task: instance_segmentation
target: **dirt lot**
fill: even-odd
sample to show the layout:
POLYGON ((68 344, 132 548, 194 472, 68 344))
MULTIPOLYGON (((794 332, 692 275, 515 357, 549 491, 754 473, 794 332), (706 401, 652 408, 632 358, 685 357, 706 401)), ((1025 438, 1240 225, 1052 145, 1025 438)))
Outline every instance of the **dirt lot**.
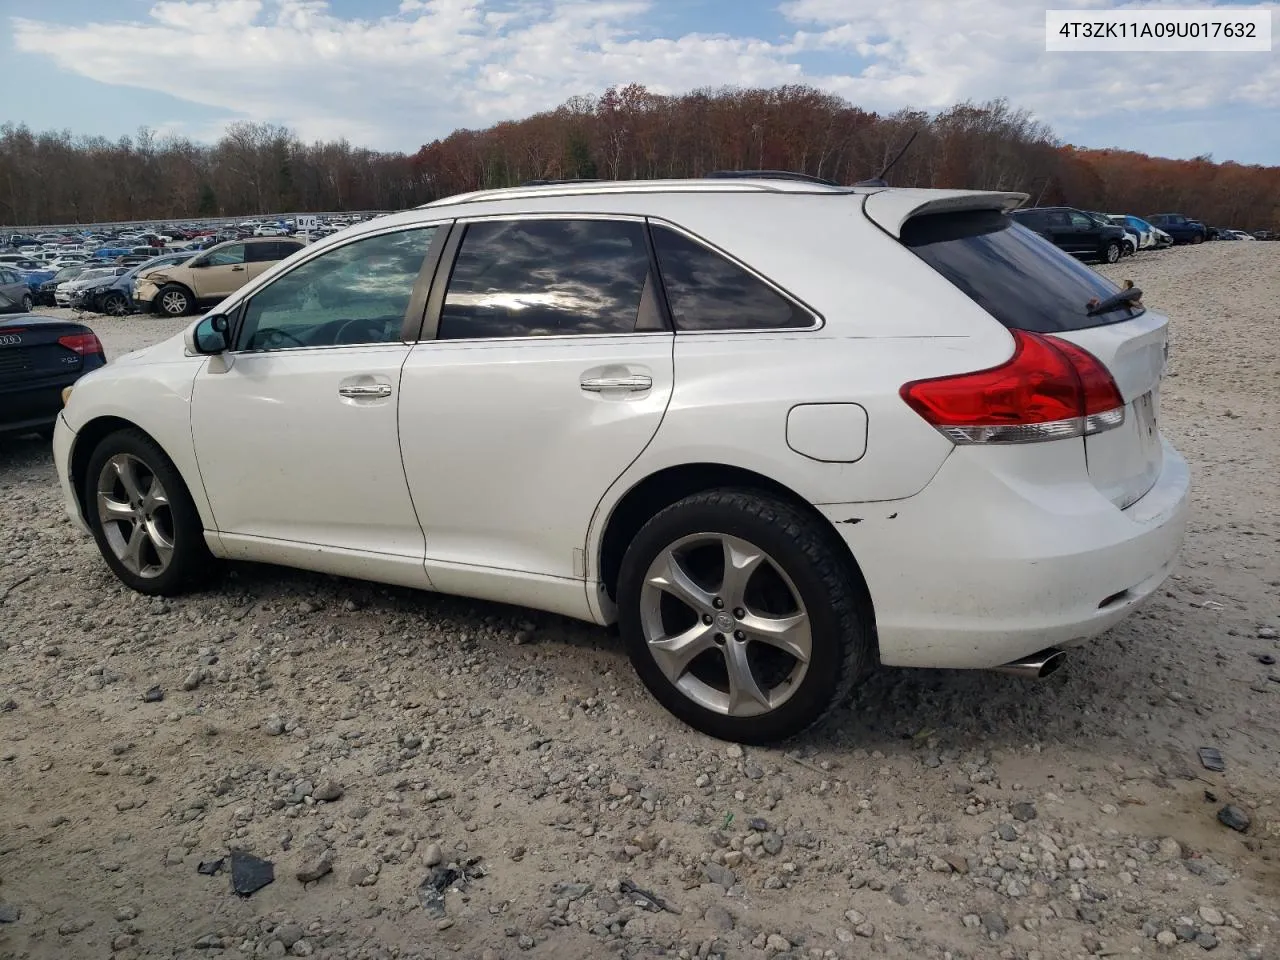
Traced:
MULTIPOLYGON (((1062 672, 1040 684, 985 673, 881 671, 827 724, 785 750, 739 749, 690 733, 649 700, 606 632, 541 614, 271 568, 236 566, 213 591, 165 603, 125 592, 63 515, 48 449, 34 440, 0 443, 0 958, 239 956, 396 957, 1062 957, 1144 955, 1275 957, 1280 949, 1280 644, 1280 244, 1221 243, 1139 256, 1106 272, 1135 279, 1173 320, 1172 374, 1163 399, 1163 428, 1194 464, 1196 501, 1180 571, 1138 616, 1073 655, 1062 672), (233 894, 228 872, 200 873, 235 848, 274 862, 274 882, 245 899, 233 894), (427 880, 451 877, 436 866, 461 869, 466 889, 437 901, 427 880), (1252 819, 1242 834, 1215 819, 1228 802, 1252 819), (1219 748, 1226 772, 1203 769, 1197 748, 1219 748)), ((113 356, 182 326, 138 317, 94 322, 113 356)))

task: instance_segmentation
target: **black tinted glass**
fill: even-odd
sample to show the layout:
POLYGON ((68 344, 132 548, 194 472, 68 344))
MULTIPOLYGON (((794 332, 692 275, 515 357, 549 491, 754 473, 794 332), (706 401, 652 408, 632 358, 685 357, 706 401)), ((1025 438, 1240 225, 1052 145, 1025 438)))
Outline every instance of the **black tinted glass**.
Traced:
POLYGON ((1087 315, 1091 299, 1105 300, 1120 289, 1098 273, 1004 214, 994 211, 971 211, 960 213, 928 215, 910 219, 902 230, 902 243, 1008 328, 1049 333, 1082 329, 1125 320, 1143 312, 1126 305, 1096 316, 1087 315))
POLYGON ((452 271, 439 326, 438 339, 628 333, 635 332, 650 268, 643 226, 640 222, 556 219, 476 223, 468 226, 452 271))
POLYGON ((717 253, 676 231, 654 226, 653 238, 664 285, 677 330, 691 331, 809 327, 815 322, 812 316, 743 268, 717 253))

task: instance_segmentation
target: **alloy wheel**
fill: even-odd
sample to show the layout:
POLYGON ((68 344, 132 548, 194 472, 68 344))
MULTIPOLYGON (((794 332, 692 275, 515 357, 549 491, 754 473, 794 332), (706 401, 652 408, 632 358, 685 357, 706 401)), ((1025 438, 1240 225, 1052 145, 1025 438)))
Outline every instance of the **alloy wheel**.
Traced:
POLYGON ((649 651, 660 670, 683 695, 708 710, 733 717, 757 716, 775 710, 788 700, 801 685, 813 653, 810 619, 794 583, 764 550, 741 538, 719 533, 701 533, 676 540, 656 556, 645 574, 640 599, 641 628, 649 651))
POLYGON ((107 542, 115 556, 128 571, 142 578, 153 578, 162 575, 172 562, 175 545, 173 518, 169 499, 158 477, 142 460, 130 454, 120 453, 110 458, 103 466, 97 482, 97 502, 98 518, 107 542))
POLYGON ((165 313, 174 316, 178 316, 186 313, 187 309, 187 297, 178 290, 166 292, 161 299, 161 306, 165 313))
POLYGON ((125 315, 128 311, 128 305, 124 297, 118 295, 114 295, 107 298, 103 303, 103 310, 106 314, 117 317, 125 315))

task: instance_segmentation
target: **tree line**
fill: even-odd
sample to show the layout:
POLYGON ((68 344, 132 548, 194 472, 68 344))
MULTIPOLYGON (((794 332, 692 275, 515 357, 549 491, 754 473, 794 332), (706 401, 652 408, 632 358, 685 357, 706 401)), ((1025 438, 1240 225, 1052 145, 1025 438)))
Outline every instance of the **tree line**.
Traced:
POLYGON ((213 146, 144 130, 118 141, 0 126, 0 223, 12 224, 238 216, 304 210, 400 209, 461 192, 514 185, 533 179, 698 177, 716 170, 784 169, 849 183, 875 176, 914 135, 910 147, 886 177, 894 185, 1026 191, 1034 204, 1059 204, 1123 213, 1183 212, 1217 226, 1255 229, 1280 227, 1280 167, 1155 158, 1132 151, 1085 149, 1063 144, 1048 126, 1004 100, 962 103, 938 112, 907 110, 886 114, 866 111, 838 97, 803 85, 764 89, 705 89, 668 97, 634 84, 589 97, 575 97, 553 110, 479 130, 459 130, 408 155, 356 148, 345 142, 305 144, 286 127, 235 122, 213 146))

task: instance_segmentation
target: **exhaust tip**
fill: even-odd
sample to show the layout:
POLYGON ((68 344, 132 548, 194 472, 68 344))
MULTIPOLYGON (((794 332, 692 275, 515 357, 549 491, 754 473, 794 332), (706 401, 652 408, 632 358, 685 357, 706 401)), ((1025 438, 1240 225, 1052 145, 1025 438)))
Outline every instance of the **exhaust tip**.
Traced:
POLYGON ((1040 669, 1037 675, 1037 679, 1043 679, 1057 672, 1065 662, 1066 658, 1066 653, 1061 650, 1055 650, 1045 658, 1041 664, 1040 669))
POLYGON ((1050 648, 1021 659, 993 668, 997 672, 1032 679, 1044 679, 1057 671, 1065 661, 1066 653, 1058 648, 1050 648))

